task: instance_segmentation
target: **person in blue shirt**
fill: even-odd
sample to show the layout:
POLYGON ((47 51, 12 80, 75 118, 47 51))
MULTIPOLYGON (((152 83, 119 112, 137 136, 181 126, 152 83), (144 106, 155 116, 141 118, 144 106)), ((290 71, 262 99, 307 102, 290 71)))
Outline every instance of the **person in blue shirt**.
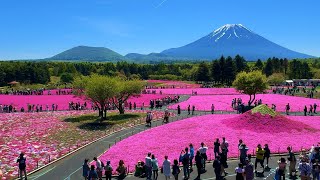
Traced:
POLYGON ((91 180, 97 180, 98 179, 98 175, 95 169, 95 166, 93 165, 91 165, 89 174, 88 179, 91 180))
POLYGON ((190 173, 189 169, 190 159, 190 154, 188 153, 188 149, 186 146, 185 150, 182 150, 180 156, 179 161, 182 162, 183 167, 184 177, 185 180, 189 179, 190 173))
POLYGON ((88 164, 88 159, 85 159, 84 162, 83 166, 82 164, 83 170, 83 177, 86 179, 84 180, 88 180, 87 179, 89 175, 90 168, 88 164))
POLYGON ((193 161, 192 163, 194 156, 194 148, 192 143, 191 142, 189 146, 190 150, 190 172, 194 171, 193 170, 193 161))

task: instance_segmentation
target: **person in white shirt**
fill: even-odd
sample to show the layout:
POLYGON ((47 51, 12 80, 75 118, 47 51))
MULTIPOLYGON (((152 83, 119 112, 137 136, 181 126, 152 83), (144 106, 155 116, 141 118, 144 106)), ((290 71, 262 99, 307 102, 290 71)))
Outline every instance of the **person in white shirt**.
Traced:
POLYGON ((168 161, 168 156, 165 156, 165 160, 163 161, 162 168, 163 173, 165 176, 166 180, 169 179, 170 179, 171 169, 171 163, 169 159, 168 161))
POLYGON ((204 172, 205 170, 207 158, 207 154, 206 153, 208 149, 208 148, 202 141, 201 146, 199 149, 199 153, 200 151, 201 157, 202 157, 204 161, 203 166, 204 172))
POLYGON ((93 160, 96 161, 96 169, 98 176, 99 179, 101 180, 102 178, 102 173, 103 169, 101 161, 98 159, 96 158, 98 157, 94 157, 93 160))

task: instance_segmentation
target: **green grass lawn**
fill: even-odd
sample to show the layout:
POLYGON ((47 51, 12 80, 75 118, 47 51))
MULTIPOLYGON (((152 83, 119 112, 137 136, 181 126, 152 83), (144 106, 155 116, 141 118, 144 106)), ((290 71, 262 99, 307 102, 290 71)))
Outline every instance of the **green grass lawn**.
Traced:
POLYGON ((111 113, 107 113, 107 119, 100 122, 101 118, 96 115, 98 114, 91 114, 75 117, 67 118, 63 120, 66 122, 73 123, 81 129, 92 131, 93 130, 104 130, 108 129, 114 125, 117 125, 125 123, 130 121, 134 121, 145 117, 147 115, 144 113, 134 113, 120 114, 113 112, 111 113))

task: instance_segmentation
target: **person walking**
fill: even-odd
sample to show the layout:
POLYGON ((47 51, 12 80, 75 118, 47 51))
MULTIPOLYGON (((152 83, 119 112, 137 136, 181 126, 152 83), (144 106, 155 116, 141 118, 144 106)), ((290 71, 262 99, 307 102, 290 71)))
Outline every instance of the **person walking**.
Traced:
POLYGON ((194 115, 195 110, 195 106, 193 104, 192 109, 192 115, 194 115))
POLYGON ((304 116, 307 116, 307 106, 305 106, 304 109, 304 116))
POLYGON ((158 160, 156 159, 154 154, 152 154, 151 159, 152 168, 153 176, 153 180, 157 180, 158 176, 159 165, 158 164, 158 160))
POLYGON ((225 138, 224 136, 222 139, 222 142, 220 146, 221 148, 222 153, 224 151, 227 158, 229 156, 227 156, 229 144, 228 143, 225 138))
POLYGON ((151 180, 152 172, 152 166, 151 153, 148 153, 146 159, 145 157, 146 172, 146 178, 147 180, 151 180))
POLYGON ((202 156, 203 160, 203 170, 205 173, 206 169, 205 171, 206 167, 207 155, 206 153, 208 149, 208 148, 202 141, 201 146, 199 149, 200 155, 202 156))
POLYGON ((309 112, 308 114, 312 116, 313 114, 313 105, 310 105, 309 112))
POLYGON ((294 175, 295 177, 296 170, 295 165, 296 167, 296 158, 293 152, 292 153, 292 149, 291 147, 287 147, 288 152, 289 154, 288 153, 289 168, 289 175, 291 179, 294 175))
POLYGON ((190 172, 194 171, 193 170, 193 164, 194 152, 194 148, 192 143, 191 142, 189 146, 190 150, 190 166, 189 164, 190 168, 190 172))
POLYGON ((89 175, 90 169, 89 164, 88 163, 89 159, 85 159, 84 162, 84 164, 82 166, 83 173, 82 173, 85 180, 87 180, 89 175))
POLYGON ((172 167, 172 175, 174 176, 175 180, 178 180, 178 177, 180 173, 180 169, 178 164, 178 160, 176 158, 174 161, 174 165, 172 167))
POLYGON ((202 159, 201 155, 199 151, 196 152, 195 161, 197 169, 197 175, 196 180, 200 180, 200 176, 202 172, 202 163, 203 157, 202 159))
POLYGON ((188 111, 188 115, 190 115, 191 109, 189 104, 187 109, 188 111))
POLYGON ((261 172, 264 172, 264 167, 263 162, 264 152, 265 152, 263 148, 262 150, 261 144, 258 144, 257 148, 256 149, 256 154, 255 169, 256 174, 257 172, 257 166, 259 162, 261 166, 261 168, 263 168, 263 171, 261 172))
POLYGON ((214 104, 212 104, 211 107, 211 113, 214 114, 215 108, 214 104))
POLYGON ((220 153, 220 142, 218 137, 214 143, 214 153, 215 159, 220 153))
POLYGON ((180 117, 181 111, 180 105, 179 104, 177 107, 177 113, 180 117))
POLYGON ((286 114, 289 115, 290 108, 290 104, 288 103, 286 106, 286 114))
POLYGON ((266 160, 266 164, 265 168, 268 169, 270 169, 268 165, 269 165, 269 160, 271 153, 270 149, 269 148, 268 144, 265 144, 264 149, 265 153, 264 154, 264 160, 266 160))
POLYGON ((99 159, 96 158, 98 157, 94 157, 93 160, 96 161, 96 171, 98 175, 99 180, 102 180, 102 172, 103 168, 102 163, 99 159))
POLYGON ((17 160, 19 171, 19 176, 21 180, 23 179, 23 175, 24 177, 24 179, 27 180, 26 165, 26 158, 24 157, 24 153, 22 153, 24 152, 20 153, 19 158, 17 160))
POLYGON ((188 179, 189 179, 190 175, 189 167, 190 161, 190 154, 188 153, 188 149, 186 146, 185 150, 182 150, 180 156, 180 163, 181 161, 183 166, 184 178, 185 180, 188 179))
POLYGON ((317 105, 315 102, 313 106, 314 114, 317 114, 316 111, 318 105, 317 105))
POLYGON ((169 159, 168 161, 168 156, 163 157, 165 158, 165 159, 162 164, 162 170, 166 180, 170 179, 171 169, 171 163, 169 159))
POLYGON ((239 148, 240 152, 240 162, 242 165, 245 164, 246 161, 245 161, 247 157, 247 153, 249 149, 246 145, 247 144, 241 144, 239 148))

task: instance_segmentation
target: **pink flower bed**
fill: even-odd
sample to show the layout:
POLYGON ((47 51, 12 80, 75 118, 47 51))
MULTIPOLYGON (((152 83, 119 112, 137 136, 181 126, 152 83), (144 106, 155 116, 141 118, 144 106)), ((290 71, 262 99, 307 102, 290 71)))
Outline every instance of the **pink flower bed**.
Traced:
MULTIPOLYGON (((58 110, 67 110, 69 107, 69 102, 73 101, 75 103, 80 102, 82 105, 85 101, 84 100, 74 96, 75 95, 0 95, 0 104, 11 105, 19 109, 16 110, 20 111, 20 107, 24 107, 26 111, 28 103, 34 105, 43 105, 43 109, 44 111, 47 104, 51 110, 51 104, 58 104, 58 110)), ((92 104, 87 102, 87 106, 90 107, 91 105, 92 104)))
POLYGON ((111 160, 111 164, 116 168, 119 160, 123 160, 132 172, 136 163, 140 160, 144 161, 145 156, 149 152, 155 154, 161 164, 167 154, 170 160, 178 159, 181 151, 191 143, 194 144, 195 149, 199 149, 201 141, 209 146, 208 154, 208 158, 213 160, 213 143, 215 139, 225 137, 229 143, 229 157, 238 157, 238 152, 237 145, 240 138, 248 145, 251 155, 257 144, 268 143, 272 153, 286 152, 286 146, 292 146, 294 151, 299 151, 302 147, 307 148, 319 142, 320 130, 320 118, 316 117, 287 117, 293 120, 287 120, 285 126, 279 127, 272 123, 263 124, 264 121, 262 116, 256 119, 250 127, 240 129, 231 125, 230 122, 235 122, 240 125, 244 120, 242 115, 208 115, 204 116, 195 117, 161 126, 148 130, 127 138, 113 146, 99 158, 103 161, 111 160), (307 127, 311 126, 314 130, 300 128, 299 130, 295 129, 287 130, 297 123, 307 127), (255 126, 263 127, 269 131, 256 132, 255 126))
POLYGON ((37 167, 37 161, 39 166, 49 163, 49 156, 51 161, 75 149, 79 146, 89 143, 92 139, 92 133, 87 133, 87 132, 60 120, 62 118, 68 116, 68 117, 77 116, 89 113, 94 113, 91 111, 69 111, 67 112, 54 112, 32 113, 10 113, 0 114, 0 157, 1 165, 0 167, 4 174, 5 178, 10 179, 18 175, 17 163, 16 162, 20 152, 24 152, 27 159, 27 172, 29 172, 37 167))
POLYGON ((199 88, 200 86, 200 84, 196 84, 190 83, 183 81, 178 81, 162 80, 147 80, 148 83, 159 84, 161 85, 159 86, 175 86, 175 88, 199 88))
POLYGON ((241 94, 236 89, 232 88, 193 88, 191 89, 147 89, 148 92, 148 90, 151 92, 155 90, 157 94, 161 94, 160 93, 161 90, 162 94, 183 95, 191 95, 193 91, 194 92, 197 92, 198 95, 224 95, 222 94, 229 95, 241 94))
MULTIPOLYGON (((73 95, 40 95, 42 96, 36 95, 0 95, 0 104, 4 105, 10 105, 10 104, 19 109, 16 110, 20 112, 20 107, 24 107, 26 111, 28 103, 33 105, 41 105, 43 106, 43 110, 45 110, 47 104, 49 105, 49 109, 51 109, 51 105, 54 104, 58 104, 58 110, 65 110, 69 109, 69 102, 72 102, 71 101, 75 103, 80 102, 82 105, 85 101, 86 100, 80 98, 73 95)), ((165 97, 169 95, 149 94, 142 94, 132 97, 130 97, 127 102, 132 102, 132 105, 135 101, 137 105, 137 107, 141 107, 144 102, 145 107, 146 106, 150 106, 149 105, 150 100, 160 99, 165 97)), ((91 103, 87 100, 87 107, 89 108, 91 107, 91 103)))
MULTIPOLYGON (((192 96, 186 101, 168 107, 172 109, 177 109, 177 106, 180 105, 181 109, 187 110, 188 105, 195 105, 196 110, 202 110, 211 111, 211 104, 214 104, 216 110, 229 111, 233 111, 231 105, 232 99, 237 98, 241 98, 246 105, 250 97, 247 95, 214 95, 210 96, 192 96)), ((309 108, 310 105, 316 103, 319 108, 320 103, 320 99, 313 99, 293 96, 289 96, 274 94, 258 94, 255 99, 262 99, 262 104, 268 104, 270 108, 272 104, 276 104, 276 111, 285 112, 285 107, 288 102, 291 107, 290 112, 302 112, 305 105, 309 108)))
POLYGON ((129 98, 127 101, 127 103, 130 103, 131 102, 133 107, 134 102, 135 104, 136 102, 137 107, 141 107, 144 102, 144 104, 145 107, 148 107, 150 103, 150 100, 154 100, 163 98, 169 96, 167 95, 151 94, 142 94, 140 95, 134 96, 129 98))

